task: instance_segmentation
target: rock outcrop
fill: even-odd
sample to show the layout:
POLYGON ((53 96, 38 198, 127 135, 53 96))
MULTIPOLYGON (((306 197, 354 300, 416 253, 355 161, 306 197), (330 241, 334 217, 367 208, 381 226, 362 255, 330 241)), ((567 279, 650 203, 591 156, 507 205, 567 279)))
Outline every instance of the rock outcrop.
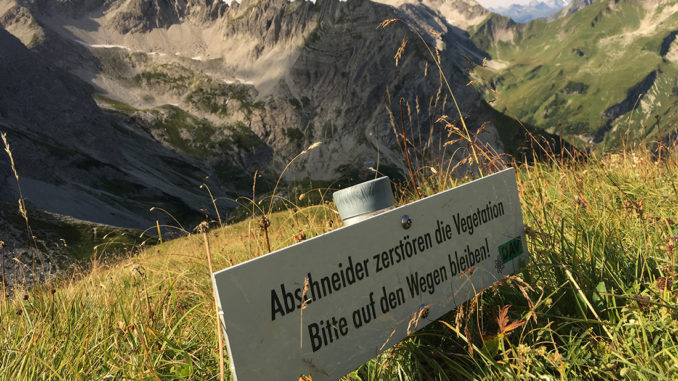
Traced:
MULTIPOLYGON (((28 55, 38 69, 29 74, 17 63, 7 63, 7 74, 14 77, 2 91, 11 92, 12 81, 27 80, 31 85, 13 101, 0 102, 0 114, 17 107, 24 110, 2 120, 20 149, 33 161, 46 160, 55 153, 33 142, 44 138, 68 152, 69 157, 43 169, 21 168, 27 177, 50 186, 27 188, 45 199, 38 207, 101 222, 139 226, 148 222, 148 217, 133 216, 149 205, 134 200, 169 199, 188 210, 202 208, 196 185, 208 174, 220 192, 248 191, 254 170, 274 179, 290 159, 316 141, 323 144, 298 159, 285 173, 288 180, 314 179, 331 180, 375 165, 397 171, 404 166, 392 121, 399 120, 398 102, 402 98, 408 108, 408 124, 428 154, 437 155, 437 142, 448 137, 434 121, 441 115, 457 115, 449 94, 443 87, 434 61, 437 47, 443 70, 472 130, 491 119, 486 105, 468 82, 465 57, 480 63, 486 54, 471 42, 465 28, 481 23, 489 14, 473 0, 427 0, 423 3, 382 4, 366 0, 336 1, 245 0, 228 5, 218 0, 117 1, 111 0, 0 0, 0 10, 11 9, 0 21, 31 50, 13 39, 14 49, 28 55), (125 218, 97 219, 96 209, 124 210, 125 218), (94 198, 87 214, 79 210, 76 197, 94 198), (129 195, 113 188, 104 193, 105 178, 113 179, 114 187, 134 189, 129 195), (397 67, 393 58, 404 38, 408 41, 397 67), (384 19, 402 20, 386 28, 376 29, 384 19), (65 200, 56 207, 50 188, 65 200), (136 205, 120 209, 121 197, 136 205), (78 188, 71 196, 59 187, 78 188), (77 164, 78 154, 91 164, 77 164), (467 24, 454 25, 463 18, 467 24)), ((492 124, 486 125, 484 139, 501 151, 502 144, 492 124)))

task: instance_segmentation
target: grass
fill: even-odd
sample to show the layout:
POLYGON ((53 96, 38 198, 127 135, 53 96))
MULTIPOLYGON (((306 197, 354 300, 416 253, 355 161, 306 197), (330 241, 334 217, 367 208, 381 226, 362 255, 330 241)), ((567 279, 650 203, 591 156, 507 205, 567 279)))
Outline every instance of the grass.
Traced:
MULTIPOLYGON (((182 97, 188 106, 205 113, 212 114, 222 117, 228 117, 240 111, 246 119, 250 119, 254 113, 263 110, 265 103, 261 101, 255 101, 256 91, 251 85, 232 83, 226 83, 212 78, 205 74, 196 72, 184 66, 175 63, 158 65, 150 67, 131 78, 131 84, 156 92, 160 91, 173 93, 182 97)), ((118 111, 130 113, 138 110, 104 97, 99 97, 118 111)))
POLYGON ((130 105, 116 100, 105 96, 105 95, 98 93, 94 93, 94 98, 98 101, 107 104, 107 106, 117 111, 127 114, 132 114, 140 110, 130 105))
POLYGON ((168 144, 181 152, 200 158, 213 156, 216 145, 212 138, 217 133, 217 128, 211 123, 205 119, 198 118, 184 111, 178 107, 169 105, 161 106, 161 111, 156 111, 158 118, 152 128, 160 132, 161 135, 168 144))
MULTIPOLYGON (((79 280, 64 279, 59 287, 52 285, 26 292, 7 302, 0 325, 2 332, 0 376, 9 379, 60 378, 102 378, 108 375, 117 378, 140 378, 158 375, 166 379, 184 375, 200 379, 208 378, 218 366, 212 349, 215 348, 211 286, 202 247, 202 236, 195 236, 167 242, 110 267, 94 267, 89 275, 79 280)), ((210 233, 216 269, 262 254, 262 246, 250 228, 255 226, 248 221, 210 233)), ((274 232, 273 249, 289 244, 302 224, 325 219, 334 214, 325 207, 318 207, 294 214, 283 213, 272 216, 274 225, 288 227, 274 232)), ((326 228, 319 221, 315 228, 305 229, 308 235, 318 235, 326 228)))
MULTIPOLYGON (((678 310, 675 306, 675 248, 678 163, 675 155, 656 162, 649 150, 637 149, 580 160, 519 165, 518 170, 519 187, 532 262, 512 279, 507 279, 447 316, 351 373, 349 379, 372 380, 383 379, 532 378, 536 377, 600 379, 676 377, 675 359, 678 355, 678 310)), ((0 325, 0 376, 5 379, 140 378, 214 378, 218 370, 211 287, 201 235, 193 235, 150 248, 117 264, 97 266, 80 279, 64 279, 35 290, 17 292, 17 296, 6 301, 0 325)), ((311 238, 341 224, 331 204, 304 208, 292 208, 272 215, 269 233, 272 250, 292 244, 300 232, 311 238)), ((257 223, 251 219, 210 232, 214 268, 221 269, 261 255, 266 249, 257 223)), ((439 190, 440 184, 455 185, 458 181, 429 175, 420 188, 427 195, 439 190)), ((402 189, 398 202, 410 202, 412 189, 402 189)))
POLYGON ((264 144, 259 137, 250 130, 245 122, 250 121, 254 115, 264 109, 265 101, 255 101, 256 91, 251 85, 225 83, 215 80, 204 74, 195 72, 179 64, 174 63, 153 66, 139 73, 132 78, 130 83, 148 90, 173 93, 183 98, 187 111, 175 105, 164 105, 149 109, 139 109, 101 94, 94 95, 98 102, 108 108, 130 116, 140 113, 150 113, 153 121, 148 127, 156 139, 182 153, 201 159, 212 159, 222 156, 224 152, 248 151, 264 144), (216 124, 195 115, 195 111, 215 115, 224 120, 224 124, 216 124))
MULTIPOLYGON (((151 237, 139 237, 139 232, 132 229, 126 229, 100 224, 96 224, 56 215, 33 209, 27 209, 30 217, 30 226, 37 236, 36 243, 40 249, 55 250, 75 260, 90 262, 93 258, 101 259, 105 252, 109 256, 126 256, 146 239, 151 237)), ((20 231, 25 228, 24 221, 21 215, 17 213, 16 205, 0 203, 0 216, 4 222, 20 231)), ((149 242, 156 242, 152 238, 149 242)), ((19 244, 25 245, 26 241, 19 244)))
MULTIPOLYGON (((156 108, 145 110, 140 110, 121 102, 106 97, 97 93, 96 98, 115 110, 129 115, 139 112, 150 112, 153 116, 154 122, 149 127, 162 142, 183 153, 197 158, 208 159, 222 156, 224 152, 232 152, 241 150, 249 151, 264 144, 242 121, 236 121, 231 124, 217 125, 204 118, 199 118, 177 106, 165 105, 156 108)), ((106 184, 115 188, 115 184, 106 184)))

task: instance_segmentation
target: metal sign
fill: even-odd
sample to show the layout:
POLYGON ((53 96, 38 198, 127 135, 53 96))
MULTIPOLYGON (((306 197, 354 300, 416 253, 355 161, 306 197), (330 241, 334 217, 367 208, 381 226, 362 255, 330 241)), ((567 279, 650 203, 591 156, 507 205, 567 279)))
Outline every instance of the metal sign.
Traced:
POLYGON ((222 315, 234 380, 295 380, 301 375, 312 375, 313 381, 338 379, 403 339, 414 330, 421 328, 528 262, 528 256, 514 169, 509 169, 389 211, 354 225, 348 226, 213 274, 213 281, 222 315))

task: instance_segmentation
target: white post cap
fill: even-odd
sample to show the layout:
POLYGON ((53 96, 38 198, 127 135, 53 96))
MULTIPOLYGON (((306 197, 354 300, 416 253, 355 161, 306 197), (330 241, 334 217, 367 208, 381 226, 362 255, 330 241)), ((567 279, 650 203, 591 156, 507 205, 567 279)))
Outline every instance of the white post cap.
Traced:
POLYGON ((376 214, 381 211, 392 208, 395 202, 389 177, 381 177, 376 179, 365 182, 337 191, 333 193, 333 198, 345 226, 376 214))

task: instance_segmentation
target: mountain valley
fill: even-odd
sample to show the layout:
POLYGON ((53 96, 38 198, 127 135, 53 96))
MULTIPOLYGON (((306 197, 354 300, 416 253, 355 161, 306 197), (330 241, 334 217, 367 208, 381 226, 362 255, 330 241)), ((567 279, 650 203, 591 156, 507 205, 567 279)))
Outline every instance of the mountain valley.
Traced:
POLYGON ((522 120, 548 131, 562 135, 571 142, 602 143, 608 147, 620 146, 623 139, 634 141, 659 135, 668 136, 675 131, 676 109, 678 102, 678 63, 676 59, 678 18, 678 4, 674 1, 645 1, 622 0, 618 1, 598 1, 550 22, 534 21, 528 24, 512 24, 497 16, 478 29, 473 37, 477 45, 489 53, 492 59, 482 74, 485 81, 483 90, 489 100, 500 94, 505 104, 494 105, 504 113, 509 109, 522 120), (512 36, 510 40, 494 38, 501 33, 512 36), (492 24, 494 35, 488 33, 492 24))
MULTIPOLYGON (((416 153, 462 160, 468 147, 463 144, 442 145, 449 135, 437 118, 447 116, 452 124, 460 124, 459 115, 436 67, 436 55, 470 131, 498 152, 522 158, 529 145, 526 128, 558 142, 557 135, 581 148, 620 146, 622 140, 669 136, 675 132, 678 60, 676 33, 678 6, 675 1, 575 0, 548 19, 520 23, 488 11, 473 0, 366 0, 334 1, 245 0, 229 4, 217 0, 127 1, 101 0, 0 0, 0 130, 6 133, 21 186, 20 190, 9 161, 0 160, 0 201, 12 206, 22 196, 30 208, 94 223, 145 230, 158 224, 193 226, 205 218, 215 219, 215 206, 226 219, 247 197, 267 195, 282 174, 281 198, 302 186, 356 183, 377 171, 399 178, 407 171, 401 148, 399 100, 404 99, 404 118, 416 153), (381 22, 398 19, 387 27, 378 28, 381 22)), ((0 234, 18 250, 26 245, 18 227, 0 234)), ((457 175, 469 174, 474 166, 460 166, 457 175)))

